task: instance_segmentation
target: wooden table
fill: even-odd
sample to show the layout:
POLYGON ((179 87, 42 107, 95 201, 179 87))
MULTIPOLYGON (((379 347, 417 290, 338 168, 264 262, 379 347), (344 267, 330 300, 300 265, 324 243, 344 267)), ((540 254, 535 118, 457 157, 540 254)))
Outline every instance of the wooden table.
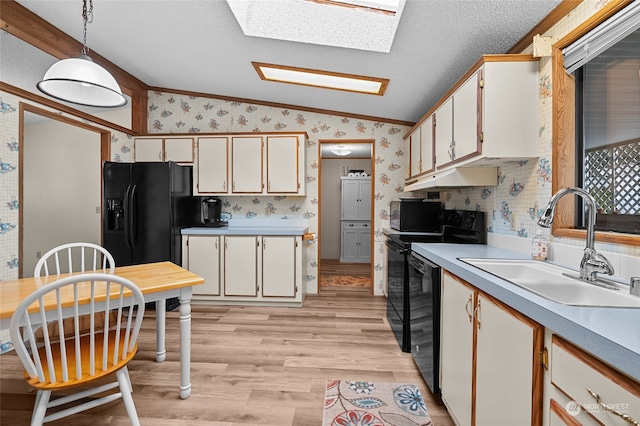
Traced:
MULTIPOLYGON (((191 395, 190 366, 191 308, 192 286, 205 283, 203 278, 170 262, 159 262, 130 266, 116 267, 115 274, 128 279, 137 285, 142 291, 146 302, 158 302, 163 305, 166 298, 178 297, 180 301, 180 363, 181 367, 180 398, 185 399, 191 395)), ((0 329, 8 329, 13 314, 19 303, 28 295, 43 285, 53 282, 69 274, 35 278, 25 278, 7 281, 0 281, 0 329)), ((166 358, 165 341, 165 310, 163 306, 156 310, 157 361, 161 362, 166 358)))

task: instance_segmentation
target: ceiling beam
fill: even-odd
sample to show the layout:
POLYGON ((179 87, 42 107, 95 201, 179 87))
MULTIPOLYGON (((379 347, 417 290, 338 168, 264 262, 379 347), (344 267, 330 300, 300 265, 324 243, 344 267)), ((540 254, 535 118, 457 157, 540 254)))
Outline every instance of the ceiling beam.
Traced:
MULTIPOLYGON (((3 30, 47 53, 59 59, 73 58, 80 56, 83 47, 81 43, 18 3, 14 0, 3 0, 0 9, 0 24, 3 30)), ((146 97, 147 85, 132 75, 117 66, 95 52, 91 51, 91 59, 111 73, 119 84, 124 92, 132 97, 138 96, 142 91, 146 97)))

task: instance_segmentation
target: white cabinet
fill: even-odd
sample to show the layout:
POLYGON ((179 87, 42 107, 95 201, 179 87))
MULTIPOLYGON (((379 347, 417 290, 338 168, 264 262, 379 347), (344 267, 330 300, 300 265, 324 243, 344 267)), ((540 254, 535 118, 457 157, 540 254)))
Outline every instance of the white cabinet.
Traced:
POLYGON ((193 163, 194 138, 188 137, 175 137, 153 138, 144 137, 144 138, 134 138, 134 156, 136 162, 147 162, 170 161, 181 163, 193 163))
POLYGON ((258 293, 258 278, 260 275, 258 253, 259 255, 260 239, 256 236, 224 236, 224 271, 223 275, 224 291, 224 296, 235 296, 256 297, 258 293))
POLYGON ((276 297, 295 298, 298 291, 298 287, 295 273, 301 269, 301 256, 296 256, 298 246, 298 242, 295 238, 278 236, 262 236, 262 248, 263 252, 262 261, 263 266, 262 273, 262 296, 266 298, 276 297))
POLYGON ((358 220, 371 220, 371 177, 341 177, 341 219, 358 220))
POLYGON ((263 137, 239 136, 235 136, 231 138, 232 149, 231 147, 232 166, 231 170, 232 182, 231 192, 235 194, 261 194, 263 191, 263 159, 262 155, 263 137))
POLYGON ((183 267, 205 278, 205 284, 194 288, 193 302, 197 303, 258 305, 275 305, 300 306, 304 298, 304 288, 302 280, 303 262, 302 236, 275 235, 271 236, 247 235, 183 235, 183 267))
POLYGON ((202 285, 194 286, 194 295, 207 295, 216 296, 220 295, 220 248, 221 236, 192 236, 183 236, 182 261, 182 266, 187 269, 204 278, 206 282, 202 285))
POLYGON ((573 425, 570 420, 576 421, 583 425, 598 425, 603 424, 611 426, 637 424, 640 420, 640 384, 610 367, 586 352, 556 335, 553 334, 550 355, 551 389, 549 393, 549 424, 573 425))
POLYGON ((300 175, 299 151, 298 147, 300 143, 297 136, 267 136, 266 149, 266 153, 267 193, 283 193, 298 194, 302 185, 300 175))
POLYGON ((341 223, 341 257, 339 261, 349 263, 370 263, 371 241, 371 230, 369 221, 343 221, 341 223))
POLYGON ((442 293, 441 364, 441 380, 442 398, 450 413, 460 425, 490 425, 503 424, 505 419, 509 419, 509 424, 541 425, 542 390, 539 385, 543 367, 536 361, 542 349, 542 326, 516 312, 445 271, 443 275, 442 293))
POLYGON ((197 139, 197 153, 194 165, 193 191, 194 195, 226 194, 228 192, 229 170, 228 164, 229 152, 229 137, 222 136, 220 137, 202 137, 197 139))
POLYGON ((426 173, 434 171, 434 141, 433 134, 434 130, 433 121, 433 116, 429 116, 410 136, 410 171, 409 178, 414 178, 426 173))
POLYGON ((409 135, 410 160, 408 165, 410 169, 409 178, 414 178, 420 174, 428 173, 428 165, 433 160, 425 158, 429 143, 429 120, 433 120, 433 151, 435 162, 432 172, 463 166, 496 166, 511 161, 523 160, 539 157, 539 105, 538 84, 539 66, 538 59, 528 55, 484 55, 473 68, 460 79, 450 90, 424 117, 409 135), (416 154, 420 148, 421 154, 416 154))
POLYGON ((197 139, 195 151, 193 191, 195 195, 305 195, 305 151, 306 133, 298 134, 241 134, 202 136, 197 139))

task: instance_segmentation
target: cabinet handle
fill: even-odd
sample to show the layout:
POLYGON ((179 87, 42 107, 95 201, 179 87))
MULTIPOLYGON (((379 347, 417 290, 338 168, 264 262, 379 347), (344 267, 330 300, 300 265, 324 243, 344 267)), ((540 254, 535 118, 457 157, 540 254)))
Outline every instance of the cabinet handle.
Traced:
POLYGON ((218 247, 218 240, 215 240, 215 248, 217 251, 218 247))
POLYGON ((236 188, 235 183, 235 179, 232 183, 232 191, 236 192, 235 191, 235 186, 236 188))
POLYGON ((223 191, 226 191, 226 181, 227 180, 223 181, 223 191))
POLYGON ((351 223, 352 224, 347 225, 351 227, 352 227, 355 225, 351 223))
POLYGON ((270 191, 271 191, 270 180, 268 181, 267 190, 270 191))
POLYGON ((470 295, 468 300, 466 304, 465 305, 465 309, 467 313, 469 321, 472 322, 473 318, 473 316, 469 308, 473 300, 473 295, 470 295))
POLYGON ((481 327, 480 312, 481 304, 481 300, 482 299, 478 298, 476 307, 474 311, 474 315, 476 318, 477 324, 477 328, 480 329, 481 327))
POLYGON ((623 419, 626 422, 631 425, 640 426, 640 424, 636 421, 630 416, 626 414, 620 412, 612 408, 608 404, 601 402, 601 399, 598 393, 595 392, 588 388, 587 387, 587 392, 595 399, 597 404, 603 409, 608 412, 623 419))
POLYGON ((368 224, 363 224, 363 227, 368 227, 368 224))

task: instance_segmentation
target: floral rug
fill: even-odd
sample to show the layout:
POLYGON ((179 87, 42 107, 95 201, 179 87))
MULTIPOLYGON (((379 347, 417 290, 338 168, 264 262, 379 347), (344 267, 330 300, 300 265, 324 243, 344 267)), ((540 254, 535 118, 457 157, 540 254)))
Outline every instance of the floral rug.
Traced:
POLYGON ((371 281, 370 277, 339 275, 341 276, 331 275, 321 275, 320 280, 320 286, 348 286, 365 287, 369 287, 371 281))
POLYGON ((419 387, 415 384, 335 380, 328 380, 325 393, 325 402, 322 426, 432 426, 433 424, 427 411, 419 387))

